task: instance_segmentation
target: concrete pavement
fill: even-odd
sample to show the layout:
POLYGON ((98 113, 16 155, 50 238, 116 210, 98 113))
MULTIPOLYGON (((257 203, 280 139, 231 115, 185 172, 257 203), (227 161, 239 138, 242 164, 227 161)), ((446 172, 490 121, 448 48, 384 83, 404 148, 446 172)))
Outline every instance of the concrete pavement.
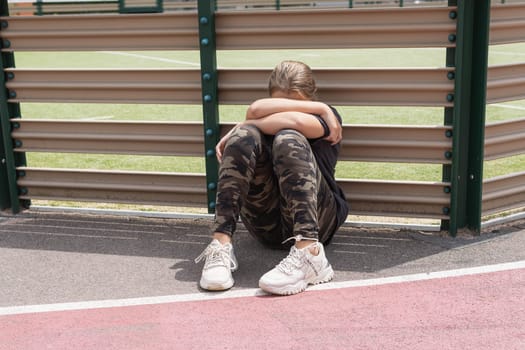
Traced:
MULTIPOLYGON (((136 322, 137 317, 147 319, 157 338, 164 339, 162 347, 157 341, 145 344, 115 341, 113 348, 176 349, 208 347, 197 339, 205 330, 199 322, 209 323, 212 316, 218 317, 235 303, 238 317, 227 316, 228 323, 238 327, 254 322, 262 330, 277 337, 266 339, 266 345, 274 345, 276 340, 300 336, 280 320, 287 334, 276 333, 275 318, 262 317, 268 309, 316 322, 316 318, 328 322, 308 328, 308 322, 296 321, 297 330, 340 339, 325 348, 349 348, 363 349, 388 348, 386 340, 398 339, 411 348, 451 348, 471 342, 478 349, 493 343, 488 340, 507 332, 510 340, 504 349, 525 349, 525 319, 522 313, 509 312, 524 307, 519 303, 525 291, 525 270, 519 264, 510 271, 490 272, 468 277, 453 276, 425 281, 398 282, 393 289, 389 283, 348 288, 347 281, 364 281, 510 263, 525 262, 525 221, 494 227, 476 237, 465 235, 453 238, 437 233, 390 229, 368 229, 343 226, 327 249, 327 254, 336 272, 333 288, 308 292, 289 298, 272 298, 270 305, 257 295, 257 279, 282 259, 288 252, 265 249, 242 230, 236 235, 234 243, 240 267, 234 276, 236 283, 233 289, 216 300, 198 300, 209 295, 214 299, 217 294, 200 291, 197 285, 201 267, 192 261, 209 242, 210 219, 176 219, 29 211, 15 216, 8 214, 0 215, 0 329, 8 327, 12 334, 25 334, 27 339, 9 338, 10 349, 30 349, 43 342, 41 337, 57 335, 62 330, 43 327, 41 335, 31 334, 26 325, 59 324, 81 318, 98 323, 98 336, 111 334, 128 339, 146 335, 145 324, 136 322), (95 306, 85 311, 70 311, 38 312, 38 307, 9 315, 14 307, 56 304, 58 309, 67 303, 164 297, 172 298, 193 296, 184 302, 159 302, 149 306, 107 307, 108 314, 100 314, 95 306), (176 327, 179 323, 187 326, 178 338, 185 346, 169 348, 169 333, 163 334, 163 327, 176 327), (455 336, 458 342, 449 342, 451 347, 433 347, 430 338, 455 336), (103 329, 109 318, 122 320, 116 333, 103 329), (162 318, 160 308, 180 316, 174 319, 162 318), (400 324, 398 329, 380 327, 385 314, 389 325, 400 324), (376 325, 365 332, 356 325, 360 322, 376 325), (472 331, 469 320, 473 323, 485 322, 485 326, 472 331), (414 330, 424 331, 419 338, 409 338, 414 330), (497 331, 487 331, 496 325, 487 320, 497 317, 497 331), (444 319, 438 318, 439 310, 451 313, 444 319), (362 334, 355 338, 344 330, 362 334), (237 298, 235 302, 228 299, 228 293, 237 298)), ((78 321, 77 338, 70 333, 71 344, 88 344, 85 348, 101 349, 93 336, 93 323, 85 325, 78 321), (86 341, 85 334, 91 334, 91 341, 86 341)), ((221 338, 220 348, 248 348, 221 338)), ((65 343, 50 342, 51 348, 66 349, 67 338, 65 343)), ((252 339, 258 333, 240 332, 242 339, 252 339)), ((280 343, 285 348, 300 348, 300 343, 280 343)))

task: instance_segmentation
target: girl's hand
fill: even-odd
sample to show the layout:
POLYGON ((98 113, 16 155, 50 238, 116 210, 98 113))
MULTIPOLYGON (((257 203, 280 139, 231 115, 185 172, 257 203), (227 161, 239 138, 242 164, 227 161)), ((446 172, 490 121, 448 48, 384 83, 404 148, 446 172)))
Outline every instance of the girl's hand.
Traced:
POLYGON ((230 133, 228 133, 220 139, 215 148, 216 156, 219 163, 222 161, 222 157, 226 142, 227 142, 230 136, 230 133))
POLYGON ((337 118, 331 109, 327 106, 328 107, 325 113, 321 116, 327 124, 330 132, 328 136, 324 139, 330 142, 333 146, 338 143, 342 140, 342 127, 337 118))
POLYGON ((229 132, 220 139, 215 148, 216 156, 219 163, 222 161, 222 158, 225 146, 228 140, 233 132, 241 123, 240 123, 236 125, 229 131, 229 132))
POLYGON ((342 140, 342 129, 341 125, 337 122, 333 125, 329 125, 330 134, 324 139, 328 141, 333 145, 337 144, 338 143, 342 140))

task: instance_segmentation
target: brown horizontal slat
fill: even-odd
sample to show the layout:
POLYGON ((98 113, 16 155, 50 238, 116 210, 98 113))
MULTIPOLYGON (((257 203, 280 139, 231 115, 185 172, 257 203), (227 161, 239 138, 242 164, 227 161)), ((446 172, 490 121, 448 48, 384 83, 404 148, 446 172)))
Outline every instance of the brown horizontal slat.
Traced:
POLYGON ((350 204, 350 213, 357 215, 373 215, 396 216, 419 217, 447 219, 443 209, 449 207, 450 199, 450 195, 444 191, 451 184, 447 183, 411 182, 402 182, 371 180, 339 180, 338 182, 345 193, 350 204))
MULTIPOLYGON (((296 15, 286 11, 277 12, 273 11, 257 11, 249 15, 245 12, 217 12, 218 46, 225 49, 240 48, 246 49, 279 48, 361 47, 414 47, 429 46, 446 47, 453 46, 448 40, 448 34, 455 33, 455 23, 448 18, 449 8, 431 8, 422 7, 416 8, 315 10, 296 15), (253 30, 252 23, 259 23, 264 30, 253 30), (311 35, 301 36, 296 33, 307 33, 311 35), (328 12, 337 11, 337 17, 328 12), (273 23, 269 29, 266 23, 273 23)), ((181 12, 139 15, 94 15, 71 16, 63 15, 59 18, 34 16, 3 18, 10 24, 0 35, 11 42, 11 46, 2 50, 33 51, 37 50, 142 49, 198 49, 198 34, 196 12, 181 12), (131 20, 138 19, 138 16, 143 16, 131 26, 126 24, 131 20)), ((525 28, 525 4, 493 5, 491 12, 491 28, 490 39, 492 44, 501 44, 522 41, 525 28)), ((166 9, 180 7, 167 4, 166 9)))
POLYGON ((135 69, 131 70, 123 69, 86 69, 82 70, 64 69, 7 69, 6 71, 14 76, 6 82, 6 86, 10 92, 17 94, 9 98, 9 102, 72 102, 131 103, 168 103, 201 104, 201 96, 200 73, 198 69, 135 69))
POLYGON ((492 5, 491 12, 490 34, 489 36, 491 44, 503 44, 519 42, 523 42, 524 40, 523 34, 525 31, 525 3, 519 4, 492 5))
MULTIPOLYGON (((135 122, 113 121, 81 121, 12 119, 13 130, 11 135, 15 141, 15 152, 65 152, 123 154, 167 155, 204 157, 204 146, 203 125, 199 122, 135 122)), ((450 128, 444 127, 417 127, 370 125, 345 125, 340 160, 427 163, 447 164, 451 161, 445 158, 445 152, 451 149, 451 139, 446 137, 445 132, 450 128)), ((233 124, 223 124, 222 135, 231 128, 233 124)))
POLYGON ((137 122, 42 120, 12 119, 13 130, 12 135, 15 142, 17 152, 69 152, 123 154, 189 156, 202 157, 204 153, 203 124, 196 122, 179 122, 175 123, 161 122, 137 122))
MULTIPOLYGON (((455 21, 449 18, 450 8, 404 8, 400 9, 347 9, 304 11, 298 10, 282 11, 216 12, 217 49, 250 49, 305 48, 309 49, 330 48, 401 47, 450 47, 455 45, 448 40, 448 35, 455 32, 455 21)), ((159 14, 107 15, 76 15, 16 17, 4 17, 0 19, 8 23, 8 27, 0 32, 1 38, 11 42, 3 47, 3 51, 108 50, 199 49, 197 13, 192 10, 159 14)))
MULTIPOLYGON (((200 70, 196 69, 85 69, 81 70, 63 69, 18 69, 12 68, 5 71, 13 77, 5 84, 7 88, 17 96, 10 97, 9 102, 91 102, 150 103, 178 103, 201 104, 200 70)), ((454 91, 453 81, 447 79, 448 68, 434 69, 328 69, 319 68, 314 71, 318 83, 320 98, 328 103, 336 105, 397 105, 420 106, 452 106, 451 102, 447 101, 447 95, 454 91)), ((218 73, 219 104, 248 104, 256 99, 268 96, 267 81, 271 69, 220 69, 218 73)))
MULTIPOLYGON (((17 169, 19 175, 18 184, 22 192, 21 199, 71 200, 82 201, 119 202, 123 203, 177 205, 206 207, 206 180, 204 174, 153 173, 91 170, 51 169, 21 167, 17 169)), ((442 190, 450 184, 442 183, 367 181, 338 180, 346 194, 351 206, 351 214, 444 218, 443 208, 448 206, 450 196, 442 190)))
POLYGON ((488 215, 515 208, 523 207, 525 202, 525 172, 524 172, 496 177, 483 182, 482 209, 482 215, 488 215))
MULTIPOLYGON (((454 81, 447 79, 450 68, 408 69, 395 68, 391 69, 340 69, 318 68, 314 72, 319 91, 319 98, 329 104, 338 105, 390 105, 397 106, 401 105, 410 106, 452 106, 451 102, 447 101, 447 94, 454 92, 454 81)), ((219 102, 225 104, 245 104, 259 98, 268 96, 267 87, 267 80, 270 74, 271 69, 220 69, 219 74, 219 102)))
POLYGON ((456 31, 456 22, 448 17, 452 8, 406 8, 374 9, 347 9, 306 11, 302 10, 237 12, 217 12, 216 19, 217 49, 293 49, 349 48, 396 47, 450 47, 455 45, 448 40, 448 35, 456 31))
POLYGON ((525 153, 525 118, 489 124, 485 128, 485 147, 484 156, 485 160, 491 160, 525 153))
POLYGON ((373 161, 405 162, 414 163, 427 163, 448 164, 452 162, 444 154, 452 150, 452 138, 445 136, 450 127, 429 127, 423 126, 419 127, 403 126, 368 125, 352 125, 344 128, 342 146, 340 160, 373 161))
POLYGON ((141 204, 157 204, 177 206, 187 206, 206 207, 207 202, 205 177, 199 174, 131 172, 115 171, 89 170, 55 169, 42 169, 21 167, 17 169, 19 175, 18 185, 22 190, 21 199, 41 199, 110 202, 115 202, 141 204))
POLYGON ((50 51, 131 50, 194 50, 199 49, 197 12, 177 12, 175 13, 147 14, 129 14, 69 15, 47 16, 1 17, 0 20, 7 23, 7 28, 0 30, 0 38, 9 41, 9 45, 3 45, 2 51, 50 51))
POLYGON ((512 64, 495 66, 489 66, 487 74, 487 103, 492 103, 510 101, 525 99, 525 63, 520 63, 516 64, 512 64))

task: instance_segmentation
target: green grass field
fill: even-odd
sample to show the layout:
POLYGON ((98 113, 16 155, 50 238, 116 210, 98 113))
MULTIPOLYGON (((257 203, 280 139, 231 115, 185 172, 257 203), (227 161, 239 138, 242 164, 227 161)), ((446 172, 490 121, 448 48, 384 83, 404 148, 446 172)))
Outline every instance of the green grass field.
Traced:
MULTIPOLYGON (((317 50, 239 51, 218 52, 218 67, 272 67, 281 59, 295 59, 303 61, 314 67, 443 67, 445 63, 445 49, 367 49, 363 50, 317 50)), ((173 52, 107 52, 33 53, 17 53, 15 57, 17 68, 132 68, 199 67, 199 53, 195 51, 173 52)), ((188 105, 82 104, 25 103, 21 105, 23 118, 40 119, 130 120, 147 120, 172 121, 201 120, 201 106, 188 105)), ((204 172, 204 159, 165 157, 29 153, 28 166, 41 167, 111 169, 159 171, 204 172)), ((338 107, 346 124, 442 125, 443 121, 443 108, 403 107, 338 107)), ((441 181, 441 165, 341 162, 336 170, 339 178, 441 181)), ((489 54, 489 65, 525 62, 525 43, 492 47, 489 54)), ((525 117, 525 100, 487 106, 487 123, 525 117)), ((525 171, 525 155, 485 163, 485 178, 521 171, 525 171)), ((245 106, 220 106, 220 121, 239 121, 243 119, 245 106)))

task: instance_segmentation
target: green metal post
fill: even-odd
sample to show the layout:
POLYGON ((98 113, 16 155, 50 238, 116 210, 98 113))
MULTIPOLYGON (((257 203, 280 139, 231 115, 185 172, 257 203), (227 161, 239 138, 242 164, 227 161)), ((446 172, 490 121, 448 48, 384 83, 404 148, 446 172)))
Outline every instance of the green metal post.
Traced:
MULTIPOLYGON (((456 64, 455 60, 456 54, 456 47, 448 47, 446 50, 446 66, 455 68, 456 64)), ((453 124, 454 107, 445 107, 444 114, 444 125, 450 126, 454 125, 453 124)), ((442 182, 451 182, 451 178, 452 168, 450 164, 444 164, 442 168, 442 182)), ((450 227, 450 219, 441 220, 441 230, 445 231, 449 231, 450 227)), ((457 11, 451 10, 448 15, 451 20, 457 20, 457 11)), ((443 213, 449 216, 450 212, 450 204, 443 208, 443 213)), ((446 75, 449 80, 455 80, 455 71, 446 75)), ((448 6, 457 6, 457 0, 448 0, 448 6)), ((443 189, 446 193, 450 193, 452 188, 447 187, 443 189)), ((445 135, 450 138, 454 134, 451 132, 449 132, 445 135)), ((449 152, 444 155, 446 157, 452 154, 449 152)))
MULTIPOLYGON (((0 147, 0 208, 3 209, 10 208, 15 201, 16 187, 12 189, 13 180, 16 181, 16 176, 13 176, 14 164, 12 139, 11 141, 9 115, 7 104, 7 96, 5 86, 5 78, 3 74, 0 74, 0 83, 4 88, 0 89, 0 108, 2 140, 3 141, 0 147)), ((4 62, 2 58, 0 58, 1 61, 2 67, 4 62)))
POLYGON ((207 186, 208 212, 213 213, 215 208, 216 192, 218 177, 218 163, 215 154, 215 147, 219 139, 220 133, 217 86, 218 86, 215 31, 215 0, 198 0, 198 7, 199 32, 200 48, 201 74, 202 97, 205 149, 206 176, 207 186))
POLYGON ((35 15, 39 16, 43 15, 43 0, 37 0, 36 3, 36 10, 35 15))
POLYGON ((399 0, 399 6, 402 7, 404 6, 404 1, 403 0, 399 0))
POLYGON ((484 150, 486 105, 487 81, 489 41, 490 21, 490 0, 485 1, 475 1, 474 16, 474 23, 472 47, 473 57, 471 65, 472 72, 471 85, 472 87, 470 105, 472 118, 470 126, 467 193, 470 200, 466 207, 467 227, 479 234, 481 227, 483 178, 484 150))
POLYGON ((349 8, 353 8, 353 0, 349 0, 349 6, 348 4, 349 8))
MULTIPOLYGON (((18 103, 12 103, 8 102, 8 98, 16 96, 16 91, 7 91, 6 86, 6 80, 14 78, 13 74, 0 74, 0 115, 0 125, 2 140, 0 147, 0 209, 10 208, 15 214, 20 211, 21 204, 18 198, 19 190, 17 184, 17 178, 16 167, 26 165, 25 153, 14 153, 14 142, 11 136, 11 131, 12 127, 17 127, 16 122, 12 125, 10 120, 16 118, 20 118, 20 108, 18 103)), ((14 53, 3 51, 0 55, 0 65, 3 71, 7 68, 15 67, 14 57, 14 53)), ((7 0, 1 0, 1 11, 0 15, 7 17, 9 16, 8 4, 7 0)), ((9 19, 0 22, 0 30, 4 30, 9 27, 9 19)), ((2 40, 2 47, 7 48, 12 44, 7 40, 2 40)), ((29 203, 24 201, 22 204, 27 207, 29 203)))
POLYGON ((456 235, 458 229, 466 228, 478 234, 481 227, 481 212, 484 144, 485 114, 489 34, 490 0, 465 0, 459 2, 457 14, 458 25, 455 37, 456 43, 456 64, 453 124, 453 144, 451 177, 452 189, 451 193, 450 226, 449 230, 452 235, 456 235))
POLYGON ((275 0, 275 6, 276 10, 280 10, 280 0, 275 0))

